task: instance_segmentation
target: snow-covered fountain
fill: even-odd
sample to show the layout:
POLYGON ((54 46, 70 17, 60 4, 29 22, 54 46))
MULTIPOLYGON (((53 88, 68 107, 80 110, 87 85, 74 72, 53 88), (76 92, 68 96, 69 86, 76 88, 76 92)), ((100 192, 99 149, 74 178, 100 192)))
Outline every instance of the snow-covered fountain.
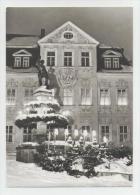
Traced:
MULTIPOLYGON (((65 115, 64 114, 61 110, 59 95, 59 90, 58 85, 54 84, 52 84, 56 78, 55 76, 54 78, 54 69, 50 68, 49 73, 49 75, 47 72, 44 66, 42 60, 40 63, 38 77, 39 75, 39 82, 40 86, 34 91, 33 95, 32 100, 24 104, 24 109, 18 113, 15 123, 19 128, 28 128, 32 129, 32 135, 33 135, 31 143, 24 143, 20 145, 22 146, 17 147, 17 160, 18 160, 22 161, 22 158, 24 158, 23 149, 28 148, 28 152, 30 153, 29 147, 30 149, 34 149, 37 145, 47 140, 49 145, 50 138, 51 140, 51 135, 55 133, 55 129, 58 128, 66 128, 68 124, 72 122, 72 120, 71 116, 65 115), (53 79, 53 81, 50 80, 53 79)), ((28 163, 28 159, 23 159, 23 162, 27 160, 28 163)))

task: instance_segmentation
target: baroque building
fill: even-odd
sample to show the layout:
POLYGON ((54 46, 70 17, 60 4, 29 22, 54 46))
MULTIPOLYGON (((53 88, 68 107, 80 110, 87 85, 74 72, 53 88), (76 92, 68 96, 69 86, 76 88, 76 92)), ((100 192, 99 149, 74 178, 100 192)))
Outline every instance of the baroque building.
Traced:
MULTIPOLYGON (((128 144, 132 144, 132 89, 133 85, 132 80, 132 67, 124 56, 124 52, 122 48, 109 47, 100 43, 71 22, 67 22, 48 35, 44 35, 44 31, 42 28, 40 37, 34 36, 10 36, 7 41, 7 64, 6 68, 7 74, 7 105, 6 107, 7 111, 6 130, 7 152, 14 152, 17 145, 23 142, 32 141, 32 129, 18 129, 14 124, 17 113, 23 108, 23 103, 32 99, 33 92, 38 86, 38 72, 36 65, 40 57, 45 63, 46 69, 49 70, 50 66, 54 68, 57 79, 60 89, 60 96, 63 103, 62 108, 64 110, 69 110, 74 118, 74 124, 68 127, 70 133, 73 137, 74 129, 78 129, 78 133, 77 140, 84 130, 87 130, 86 141, 93 141, 96 136, 97 143, 102 143, 105 136, 108 141, 112 142, 116 145, 128 144)), ((59 128, 58 140, 64 140, 64 130, 59 128)))

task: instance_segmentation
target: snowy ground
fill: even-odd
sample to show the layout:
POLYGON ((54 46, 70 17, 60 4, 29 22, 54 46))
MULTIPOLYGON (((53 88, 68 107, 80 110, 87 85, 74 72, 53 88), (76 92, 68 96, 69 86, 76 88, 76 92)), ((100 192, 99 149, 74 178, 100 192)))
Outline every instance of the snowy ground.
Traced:
MULTIPOLYGON (((8 187, 43 187, 62 186, 60 187, 67 186, 80 186, 84 186, 88 187, 93 186, 132 186, 132 182, 129 181, 122 176, 120 175, 106 176, 94 177, 89 179, 83 176, 79 178, 76 178, 72 176, 67 175, 66 171, 61 173, 49 172, 44 170, 43 171, 41 167, 37 167, 35 164, 31 163, 28 164, 15 161, 15 159, 8 159, 7 162, 7 183, 8 187)), ((103 170, 103 166, 98 168, 103 170)))

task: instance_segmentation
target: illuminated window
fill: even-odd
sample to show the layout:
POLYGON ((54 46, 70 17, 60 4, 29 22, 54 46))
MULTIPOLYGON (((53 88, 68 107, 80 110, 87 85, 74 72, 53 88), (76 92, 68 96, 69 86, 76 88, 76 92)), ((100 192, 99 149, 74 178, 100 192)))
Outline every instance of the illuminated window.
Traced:
POLYGON ((81 105, 91 105, 92 104, 91 97, 91 89, 89 88, 81 88, 81 105))
POLYGON ((109 125, 101 125, 101 141, 104 141, 104 137, 108 138, 106 139, 109 140, 110 140, 110 130, 109 125))
POLYGON ((128 104, 127 95, 127 90, 125 89, 118 89, 117 92, 117 105, 121 105, 119 106, 123 105, 121 106, 125 105, 124 106, 128 104))
POLYGON ((66 105, 73 105, 73 93, 72 89, 64 89, 64 97, 63 104, 66 105))
POLYGON ((111 104, 110 95, 109 89, 100 89, 100 105, 110 105, 111 104))
POLYGON ((85 67, 88 66, 89 66, 89 52, 81 52, 81 66, 85 67))

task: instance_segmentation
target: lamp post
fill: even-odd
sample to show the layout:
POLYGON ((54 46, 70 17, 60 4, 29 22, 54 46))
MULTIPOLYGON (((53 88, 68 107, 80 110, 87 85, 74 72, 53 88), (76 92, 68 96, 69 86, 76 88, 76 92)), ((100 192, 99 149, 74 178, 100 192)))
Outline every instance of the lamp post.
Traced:
POLYGON ((75 145, 76 138, 79 134, 78 129, 75 129, 74 132, 74 143, 75 145))
POLYGON ((54 149, 55 149, 56 137, 57 135, 58 137, 58 129, 56 127, 54 130, 54 149))
POLYGON ((88 134, 87 130, 85 130, 83 131, 84 141, 84 145, 86 141, 86 137, 88 134))
POLYGON ((65 156, 66 154, 66 139, 69 133, 68 128, 64 130, 66 131, 64 132, 65 136, 65 141, 64 150, 65 156))

